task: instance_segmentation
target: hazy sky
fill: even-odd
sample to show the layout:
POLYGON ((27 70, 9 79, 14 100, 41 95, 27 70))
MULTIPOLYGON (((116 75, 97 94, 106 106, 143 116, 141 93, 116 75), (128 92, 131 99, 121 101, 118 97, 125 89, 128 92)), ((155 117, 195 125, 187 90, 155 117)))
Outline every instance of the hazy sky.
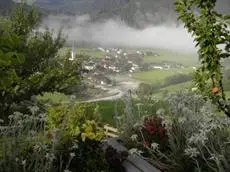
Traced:
POLYGON ((110 46, 108 47, 117 46, 127 46, 146 47, 165 48, 178 51, 189 52, 195 52, 193 40, 186 30, 181 26, 177 27, 173 25, 150 26, 142 30, 138 30, 130 27, 125 24, 119 20, 109 20, 102 22, 91 23, 89 16, 80 16, 76 17, 62 16, 49 16, 48 18, 44 19, 42 23, 42 27, 46 27, 51 28, 55 30, 63 26, 63 31, 69 41, 77 41, 75 42, 83 41, 91 43, 97 43, 103 46, 110 46))

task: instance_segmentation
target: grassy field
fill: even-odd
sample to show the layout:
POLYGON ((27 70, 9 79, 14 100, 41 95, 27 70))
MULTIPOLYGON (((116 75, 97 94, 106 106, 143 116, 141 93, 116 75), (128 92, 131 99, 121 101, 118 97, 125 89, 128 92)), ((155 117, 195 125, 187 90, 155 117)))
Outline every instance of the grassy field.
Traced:
POLYGON ((107 100, 105 101, 98 101, 97 104, 99 107, 99 112, 101 119, 101 121, 109 124, 113 126, 117 125, 116 124, 115 116, 117 112, 118 116, 119 114, 123 113, 124 106, 124 102, 120 100, 107 100))
POLYGON ((154 97, 161 99, 163 97, 164 93, 169 93, 178 91, 182 89, 189 89, 193 87, 193 85, 192 81, 188 81, 188 82, 181 83, 173 85, 168 86, 160 89, 154 93, 154 97))
MULTIPOLYGON (((111 100, 101 101, 97 102, 97 103, 99 107, 99 113, 101 117, 101 121, 109 124, 116 127, 116 115, 120 116, 124 115, 125 111, 125 101, 121 99, 117 99, 119 100, 111 100)), ((139 100, 133 99, 132 100, 132 104, 131 106, 133 118, 137 119, 138 118, 139 120, 139 115, 142 116, 146 115, 146 114, 150 115, 151 114, 155 114, 158 109, 160 108, 164 108, 165 106, 165 105, 162 101, 154 102, 156 103, 146 101, 144 102, 139 100), (138 107, 137 105, 141 103, 142 104, 140 110, 141 111, 138 111, 138 107)))
POLYGON ((185 68, 183 69, 179 69, 163 70, 154 70, 143 72, 139 72, 134 74, 134 78, 140 81, 148 83, 157 83, 165 81, 163 80, 170 76, 181 73, 188 74, 193 72, 194 70, 191 68, 185 68))
MULTIPOLYGON (((159 98, 159 99, 163 97, 164 93, 165 93, 168 92, 166 93, 174 92, 178 91, 182 89, 188 89, 186 88, 191 89, 193 86, 194 88, 194 83, 191 81, 187 82, 186 82, 178 84, 168 86, 160 89, 155 93, 154 92, 154 97, 159 98)), ((227 98, 230 98, 230 91, 226 91, 225 93, 227 98)))
POLYGON ((147 63, 155 62, 168 61, 176 62, 184 65, 187 66, 197 65, 198 59, 198 58, 196 54, 191 54, 179 53, 167 50, 157 49, 145 49, 145 51, 151 51, 155 52, 159 54, 159 56, 146 56, 144 57, 144 61, 147 63))
MULTIPOLYGON (((157 49, 143 49, 143 51, 149 51, 154 52, 159 54, 159 56, 145 56, 143 60, 147 63, 167 61, 175 62, 181 64, 185 66, 189 66, 183 69, 179 69, 161 70, 154 70, 143 72, 139 72, 134 74, 134 78, 140 81, 147 83, 154 84, 159 83, 163 83, 167 77, 175 75, 180 73, 187 74, 194 72, 194 69, 192 69, 193 66, 197 66, 198 59, 196 54, 187 54, 179 53, 167 50, 157 49)), ((156 97, 161 98, 164 93, 167 92, 172 92, 177 91, 183 88, 188 88, 192 87, 192 82, 190 81, 178 84, 172 85, 160 89, 153 95, 156 97)))

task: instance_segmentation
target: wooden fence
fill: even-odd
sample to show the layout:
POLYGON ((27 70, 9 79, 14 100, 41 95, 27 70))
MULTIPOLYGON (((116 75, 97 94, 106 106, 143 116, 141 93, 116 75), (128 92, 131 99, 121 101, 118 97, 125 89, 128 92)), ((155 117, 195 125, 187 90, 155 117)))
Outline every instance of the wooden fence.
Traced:
POLYGON ((104 125, 105 134, 107 137, 111 137, 114 138, 119 136, 119 132, 117 128, 112 127, 108 125, 104 125))

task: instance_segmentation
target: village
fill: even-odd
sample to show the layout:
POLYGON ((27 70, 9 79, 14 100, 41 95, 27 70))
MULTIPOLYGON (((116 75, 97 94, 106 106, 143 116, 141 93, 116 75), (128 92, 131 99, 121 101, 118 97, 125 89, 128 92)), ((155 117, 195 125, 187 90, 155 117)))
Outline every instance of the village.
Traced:
POLYGON ((159 54, 155 52, 147 51, 148 52, 143 52, 139 50, 132 50, 126 51, 122 49, 118 48, 104 48, 100 47, 96 49, 104 53, 105 55, 101 57, 91 57, 86 61, 85 61, 83 66, 87 71, 88 72, 84 73, 84 77, 86 81, 95 85, 105 85, 112 86, 116 85, 116 81, 110 76, 121 75, 126 75, 130 78, 132 78, 133 73, 151 70, 169 70, 172 68, 184 68, 184 66, 183 65, 171 62, 164 61, 156 63, 145 63, 144 58, 146 56, 150 56, 153 58, 159 56, 159 54))

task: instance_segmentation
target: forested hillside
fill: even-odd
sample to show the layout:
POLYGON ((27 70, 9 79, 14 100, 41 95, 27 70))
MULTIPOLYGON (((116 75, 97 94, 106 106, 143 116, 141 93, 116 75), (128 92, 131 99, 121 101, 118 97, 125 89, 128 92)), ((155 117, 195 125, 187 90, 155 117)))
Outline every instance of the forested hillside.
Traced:
MULTIPOLYGON (((147 24, 154 24, 156 25, 163 22, 173 22, 176 20, 177 16, 175 12, 174 4, 175 0, 47 0, 37 0, 36 3, 37 6, 61 13, 72 14, 72 15, 89 13, 92 17, 93 21, 95 21, 112 18, 119 18, 121 19, 131 26, 142 27, 147 24)), ((216 7, 220 12, 226 13, 230 12, 230 0, 218 0, 216 7)))
MULTIPOLYGON (((92 17, 92 21, 98 21, 105 20, 113 18, 119 18, 126 23, 131 26, 139 28, 145 27, 146 25, 151 24, 157 25, 163 23, 169 22, 170 23, 177 21, 177 15, 175 11, 174 4, 175 0, 35 0, 35 5, 40 9, 38 9, 41 13, 46 15, 51 13, 57 15, 57 14, 76 15, 88 14, 92 17)), ((218 0, 216 7, 220 12, 227 13, 230 11, 230 0, 218 0)), ((0 7, 0 14, 4 15, 8 14, 12 4, 15 5, 11 0, 1 0, 0 7)))

